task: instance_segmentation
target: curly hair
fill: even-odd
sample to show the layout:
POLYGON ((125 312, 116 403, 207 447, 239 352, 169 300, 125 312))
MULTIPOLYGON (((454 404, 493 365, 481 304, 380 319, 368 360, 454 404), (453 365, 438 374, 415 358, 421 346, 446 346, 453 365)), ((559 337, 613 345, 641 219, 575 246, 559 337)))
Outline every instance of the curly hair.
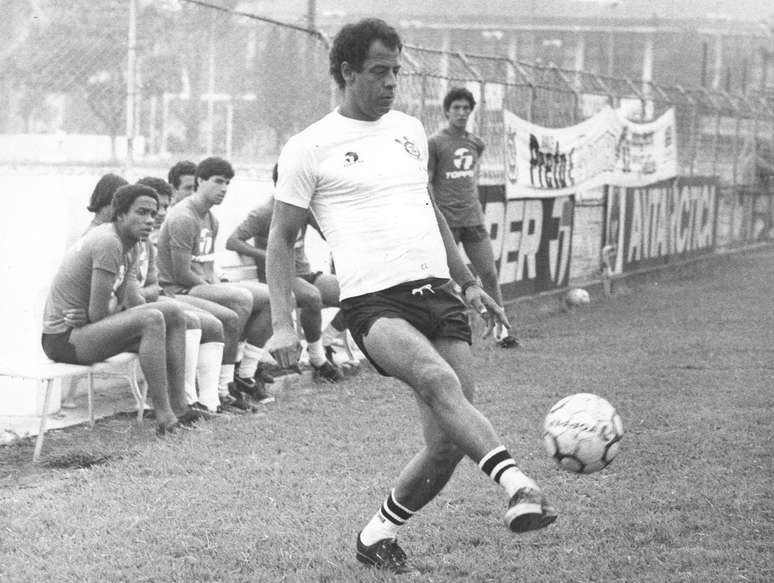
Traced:
POLYGON ((361 71, 373 41, 380 40, 388 49, 401 51, 403 47, 401 39, 396 30, 381 19, 373 18, 367 18, 355 23, 347 24, 337 33, 333 41, 329 55, 330 67, 329 71, 341 90, 345 87, 345 81, 341 72, 341 64, 346 61, 355 71, 361 71))
POLYGON ((447 113, 453 101, 465 99, 470 105, 471 111, 475 108, 476 102, 472 93, 467 88, 459 87, 454 87, 448 91, 443 100, 443 111, 447 113))
POLYGON ((123 186, 117 189, 113 197, 113 214, 112 219, 115 223, 119 215, 126 214, 129 210, 136 199, 142 196, 146 196, 154 199, 158 205, 158 195, 156 191, 149 186, 138 184, 123 186))

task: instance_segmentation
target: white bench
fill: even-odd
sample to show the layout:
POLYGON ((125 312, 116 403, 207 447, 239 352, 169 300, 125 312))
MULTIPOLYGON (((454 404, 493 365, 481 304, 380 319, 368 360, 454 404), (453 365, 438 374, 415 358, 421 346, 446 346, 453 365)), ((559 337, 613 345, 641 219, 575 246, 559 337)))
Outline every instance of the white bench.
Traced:
POLYGON ((124 352, 98 363, 91 365, 78 365, 54 362, 50 360, 32 363, 14 364, 9 363, 0 365, 0 376, 37 381, 45 383, 45 392, 39 428, 33 455, 33 462, 37 462, 41 453, 51 407, 51 401, 55 380, 86 376, 88 381, 88 410, 90 427, 94 426, 93 396, 94 390, 94 374, 99 373, 108 373, 115 374, 115 369, 123 366, 126 372, 122 376, 126 377, 136 402, 137 410, 137 424, 141 425, 147 394, 147 383, 142 383, 141 389, 137 371, 139 361, 136 354, 124 352))

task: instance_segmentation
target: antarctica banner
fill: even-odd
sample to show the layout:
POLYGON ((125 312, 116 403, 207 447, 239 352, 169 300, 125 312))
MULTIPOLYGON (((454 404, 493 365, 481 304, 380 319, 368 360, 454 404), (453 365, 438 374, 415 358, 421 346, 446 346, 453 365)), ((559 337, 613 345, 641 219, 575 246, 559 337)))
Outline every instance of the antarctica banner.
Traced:
POLYGON ((504 117, 506 195, 508 199, 537 198, 572 195, 606 185, 625 187, 641 187, 677 176, 677 159, 674 109, 670 109, 651 123, 635 123, 627 120, 617 111, 607 106, 596 115, 574 126, 563 128, 546 128, 530 123, 505 109, 504 117))

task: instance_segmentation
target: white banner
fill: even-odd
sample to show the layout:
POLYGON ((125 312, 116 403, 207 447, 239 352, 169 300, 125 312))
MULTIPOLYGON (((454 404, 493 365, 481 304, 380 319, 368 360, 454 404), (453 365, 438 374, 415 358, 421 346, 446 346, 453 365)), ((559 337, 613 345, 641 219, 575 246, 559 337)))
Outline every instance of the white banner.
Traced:
POLYGON ((628 121, 618 112, 606 107, 596 115, 578 125, 567 128, 544 128, 525 121, 509 111, 504 110, 504 119, 506 146, 506 193, 508 199, 519 198, 549 197, 573 194, 608 184, 619 186, 642 186, 677 176, 677 158, 673 108, 654 121, 643 124, 628 121))

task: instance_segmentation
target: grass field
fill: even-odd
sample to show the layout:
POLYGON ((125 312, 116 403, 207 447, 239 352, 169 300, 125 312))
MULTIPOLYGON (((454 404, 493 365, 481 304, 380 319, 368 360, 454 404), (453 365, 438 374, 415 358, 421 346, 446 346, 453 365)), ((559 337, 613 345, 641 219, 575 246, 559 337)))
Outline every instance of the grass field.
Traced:
MULTIPOLYGON (((560 512, 559 521, 543 532, 514 536, 501 525, 505 495, 466 460, 445 490, 403 529, 401 540, 422 581, 585 582, 774 581, 774 503, 771 499, 774 470, 774 249, 705 261, 681 272, 639 279, 608 301, 595 298, 590 307, 563 313, 553 301, 526 301, 512 306, 523 348, 507 352, 479 342, 475 347, 481 409, 489 416, 524 469, 537 478, 560 512), (541 449, 541 425, 547 409, 562 396, 584 390, 607 397, 621 413, 626 431, 620 455, 609 468, 593 476, 575 476, 557 469, 541 449)), ((394 576, 362 569, 354 559, 355 534, 378 507, 403 464, 420 444, 412 401, 407 389, 368 370, 348 382, 285 393, 263 414, 222 418, 168 439, 154 439, 151 422, 138 431, 128 418, 107 419, 91 432, 80 427, 48 436, 42 466, 31 466, 31 442, 0 449, 0 581, 297 581, 336 582, 391 581, 394 576), (101 462, 81 470, 71 467, 88 461, 101 462)))

